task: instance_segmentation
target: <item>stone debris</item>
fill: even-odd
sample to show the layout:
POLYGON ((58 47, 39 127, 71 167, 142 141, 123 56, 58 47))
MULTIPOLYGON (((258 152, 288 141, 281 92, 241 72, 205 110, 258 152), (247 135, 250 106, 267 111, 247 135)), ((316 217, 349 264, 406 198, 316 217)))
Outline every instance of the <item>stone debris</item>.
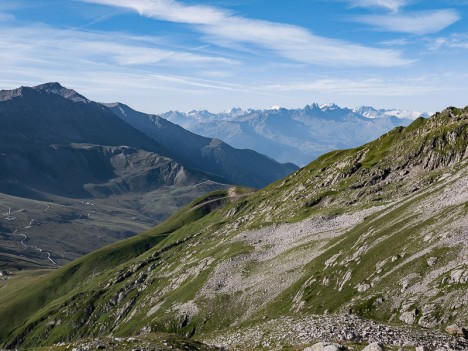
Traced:
MULTIPOLYGON (((305 345, 320 341, 324 343, 345 343, 350 342, 369 343, 365 351, 380 351, 385 350, 384 345, 394 347, 402 347, 406 350, 410 347, 425 347, 431 351, 468 350, 468 340, 443 333, 439 331, 412 327, 401 327, 385 325, 353 315, 324 315, 322 316, 309 316, 300 318, 290 317, 282 317, 278 319, 273 319, 254 326, 218 334, 212 338, 205 338, 204 342, 231 350, 251 349, 269 343, 269 350, 277 350, 289 345, 305 345)), ((307 347, 305 351, 315 351, 312 347, 307 347)))

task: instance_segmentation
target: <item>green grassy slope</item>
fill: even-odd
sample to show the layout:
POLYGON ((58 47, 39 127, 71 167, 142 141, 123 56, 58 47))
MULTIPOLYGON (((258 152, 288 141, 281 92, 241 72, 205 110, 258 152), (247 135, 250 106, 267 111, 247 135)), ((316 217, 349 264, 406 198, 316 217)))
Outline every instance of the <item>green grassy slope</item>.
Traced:
POLYGON ((129 261, 159 244, 162 245, 169 235, 184 226, 201 218, 226 199, 227 191, 218 191, 195 200, 175 215, 152 230, 126 240, 108 246, 82 257, 62 268, 47 275, 29 281, 19 288, 15 287, 13 296, 7 295, 8 290, 13 288, 5 289, 0 300, 0 330, 2 341, 6 337, 6 333, 13 326, 17 326, 26 318, 32 316, 33 324, 40 322, 41 317, 35 317, 54 310, 57 304, 68 299, 73 300, 82 296, 83 292, 93 292, 97 287, 96 283, 104 277, 108 277, 110 272, 116 267, 129 261), (203 206, 207 201, 209 205, 203 206))
POLYGON ((238 189, 215 193, 196 201, 151 231, 92 253, 49 275, 39 277, 33 288, 17 289, 17 297, 0 304, 0 340, 3 345, 28 347, 102 335, 126 336, 149 332, 176 332, 188 336, 209 333, 236 325, 248 324, 267 316, 348 311, 391 323, 406 323, 435 328, 454 322, 467 323, 466 296, 468 276, 466 244, 468 176, 468 107, 463 110, 451 108, 427 120, 419 119, 407 128, 397 128, 373 142, 356 149, 334 152, 323 156, 308 166, 256 193, 238 189))

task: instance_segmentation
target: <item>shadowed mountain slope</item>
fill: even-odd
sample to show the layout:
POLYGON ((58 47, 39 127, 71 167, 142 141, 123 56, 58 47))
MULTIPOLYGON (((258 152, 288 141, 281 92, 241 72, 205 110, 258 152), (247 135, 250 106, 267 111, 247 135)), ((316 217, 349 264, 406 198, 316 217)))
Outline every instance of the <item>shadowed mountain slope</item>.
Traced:
POLYGON ((260 188, 297 170, 297 166, 290 163, 286 164, 281 164, 269 158, 254 151, 245 149, 236 149, 218 139, 210 139, 193 133, 158 116, 145 114, 134 110, 120 102, 112 104, 106 104, 115 114, 138 130, 162 144, 172 155, 187 165, 230 181, 231 183, 260 188))
POLYGON ((55 84, 49 84, 32 88, 24 87, 11 91, 0 91, 0 119, 2 126, 0 133, 0 164, 2 171, 0 190, 5 193, 28 196, 35 191, 59 195, 79 197, 97 195, 90 189, 94 187, 109 188, 102 193, 107 194, 123 191, 125 187, 141 190, 149 190, 160 184, 168 185, 186 181, 193 173, 194 180, 203 179, 202 175, 187 170, 181 165, 167 157, 168 152, 158 143, 119 119, 108 109, 101 105, 87 100, 55 84), (66 98, 47 90, 52 88, 65 93, 66 98), (128 164, 134 165, 132 171, 127 168, 128 164), (127 174, 126 179, 121 178, 123 172, 127 174), (111 183, 124 183, 119 186, 111 183))

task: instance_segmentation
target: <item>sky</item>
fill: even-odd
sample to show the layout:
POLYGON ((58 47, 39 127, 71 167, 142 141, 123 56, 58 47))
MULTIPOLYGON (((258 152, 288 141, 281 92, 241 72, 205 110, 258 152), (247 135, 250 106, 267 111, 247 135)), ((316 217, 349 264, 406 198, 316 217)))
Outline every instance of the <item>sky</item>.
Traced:
POLYGON ((218 112, 234 107, 261 108, 277 105, 288 108, 300 108, 308 104, 333 102, 343 107, 369 105, 379 108, 397 108, 432 113, 448 106, 468 106, 468 0, 165 0, 0 0, 0 89, 10 89, 56 81, 96 101, 105 102, 121 101, 142 112, 160 113, 172 110, 187 111, 200 108, 218 112))

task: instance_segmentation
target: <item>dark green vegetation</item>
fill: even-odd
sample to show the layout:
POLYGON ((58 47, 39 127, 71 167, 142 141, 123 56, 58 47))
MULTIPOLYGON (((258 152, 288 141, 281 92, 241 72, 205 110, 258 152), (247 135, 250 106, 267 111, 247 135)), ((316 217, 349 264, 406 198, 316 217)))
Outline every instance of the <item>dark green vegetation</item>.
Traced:
MULTIPOLYGON (((9 270, 55 267, 103 246, 146 230, 158 223, 195 198, 209 191, 226 188, 230 184, 261 187, 298 169, 293 165, 284 165, 252 151, 234 149, 220 141, 201 145, 207 139, 188 132, 167 122, 158 134, 148 136, 114 114, 110 108, 87 99, 73 90, 66 89, 56 82, 33 87, 23 87, 10 91, 0 91, 0 267, 9 270)), ((149 115, 146 120, 155 127, 149 115)))
POLYGON ((150 231, 89 254, 54 272, 37 278, 33 288, 17 286, 3 288, 10 298, 0 298, 0 339, 5 346, 35 347, 87 337, 100 337, 111 334, 120 337, 150 332, 171 332, 202 338, 233 327, 247 326, 267 318, 315 313, 354 313, 388 323, 405 324, 429 328, 442 328, 449 324, 468 324, 467 210, 468 196, 468 109, 449 108, 427 120, 417 120, 407 128, 399 128, 360 148, 330 153, 291 175, 253 194, 241 189, 232 189, 199 199, 150 231))

